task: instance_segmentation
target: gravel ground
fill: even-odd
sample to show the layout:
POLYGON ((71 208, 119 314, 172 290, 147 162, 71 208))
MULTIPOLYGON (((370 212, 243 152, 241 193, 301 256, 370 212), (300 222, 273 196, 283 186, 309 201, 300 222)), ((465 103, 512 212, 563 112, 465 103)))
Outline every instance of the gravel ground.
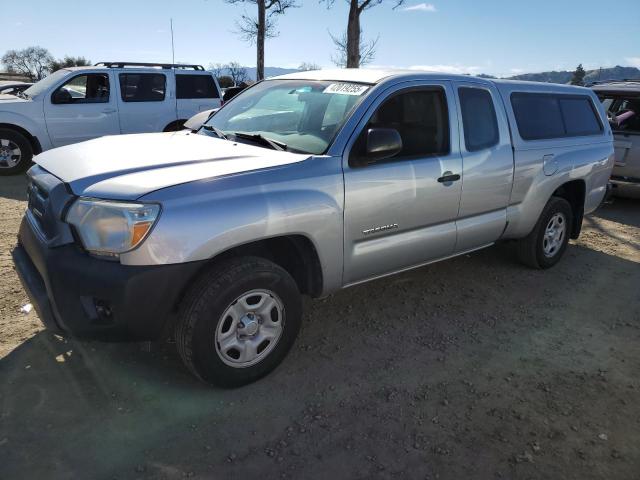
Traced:
POLYGON ((192 379, 182 367, 172 345, 107 344, 63 339, 43 331, 34 313, 24 314, 18 310, 27 301, 11 265, 10 252, 25 202, 23 178, 0 178, 0 277, 0 478, 142 478, 262 478, 535 479, 640 479, 640 202, 617 200, 586 219, 582 237, 570 246, 561 264, 546 272, 529 270, 516 263, 512 245, 507 244, 343 291, 323 300, 308 300, 301 336, 283 365, 264 380, 237 390, 214 390, 192 379))

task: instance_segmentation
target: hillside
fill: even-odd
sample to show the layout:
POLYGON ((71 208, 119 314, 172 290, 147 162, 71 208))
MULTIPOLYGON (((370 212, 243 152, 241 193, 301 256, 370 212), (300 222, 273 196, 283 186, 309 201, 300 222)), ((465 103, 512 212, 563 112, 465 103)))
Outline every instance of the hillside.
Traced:
MULTIPOLYGON (((605 68, 594 70, 588 70, 585 77, 585 85, 600 80, 620 80, 634 78, 640 78, 640 69, 633 67, 614 66, 616 67, 605 68)), ((548 71, 546 72, 522 74, 504 78, 512 80, 520 80, 541 82, 567 84, 572 79, 573 71, 548 71)), ((273 67, 265 67, 265 77, 267 78, 294 72, 299 71, 296 69, 273 67)), ((256 67, 245 67, 248 75, 250 79, 255 80, 256 67)), ((497 78, 491 75, 481 74, 478 77, 491 78, 497 78)))
MULTIPOLYGON (((616 66, 609 68, 605 68, 594 70, 588 70, 584 80, 586 84, 601 80, 620 80, 632 78, 640 78, 640 69, 633 67, 628 67, 616 66)), ((550 72, 530 73, 508 77, 508 79, 567 84, 570 82, 573 72, 569 71, 548 71, 550 72)))

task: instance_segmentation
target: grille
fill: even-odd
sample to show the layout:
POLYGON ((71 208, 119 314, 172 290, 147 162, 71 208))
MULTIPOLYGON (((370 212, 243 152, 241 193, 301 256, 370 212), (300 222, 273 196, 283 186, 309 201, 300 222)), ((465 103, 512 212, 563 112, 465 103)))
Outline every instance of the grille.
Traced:
POLYGON ((27 189, 27 195, 28 203, 27 208, 31 215, 33 227, 46 239, 49 246, 54 246, 67 238, 68 228, 61 219, 65 205, 74 197, 68 192, 64 183, 57 178, 36 165, 29 172, 29 179, 27 189))

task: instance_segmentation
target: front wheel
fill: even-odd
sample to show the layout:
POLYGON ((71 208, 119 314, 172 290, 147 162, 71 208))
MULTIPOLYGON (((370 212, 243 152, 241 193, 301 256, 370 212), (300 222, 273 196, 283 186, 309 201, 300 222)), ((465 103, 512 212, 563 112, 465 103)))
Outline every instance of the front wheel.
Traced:
POLYGON ((526 237, 518 241, 518 254, 521 261, 525 264, 533 268, 545 269, 553 266, 560 260, 566 249, 572 230, 572 207, 565 199, 558 197, 552 197, 543 210, 532 232, 526 237))
POLYGON ((181 305, 176 332, 176 341, 179 353, 185 364, 196 376, 209 383, 229 387, 244 385, 258 379, 273 370, 285 357, 297 336, 301 323, 302 307, 300 294, 294 279, 283 269, 270 261, 256 257, 244 257, 226 261, 207 272, 190 290, 181 305))

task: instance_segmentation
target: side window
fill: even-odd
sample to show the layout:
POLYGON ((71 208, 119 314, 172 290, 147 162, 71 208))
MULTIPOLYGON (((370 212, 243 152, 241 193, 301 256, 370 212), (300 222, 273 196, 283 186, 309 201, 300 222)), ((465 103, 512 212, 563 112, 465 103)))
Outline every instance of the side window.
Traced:
POLYGON ((591 100, 587 97, 570 97, 559 97, 560 105, 566 129, 566 134, 570 136, 593 135, 602 132, 602 126, 592 105, 591 100))
POLYGON ((53 92, 51 100, 53 104, 74 104, 97 103, 109 103, 109 79, 107 74, 86 74, 74 77, 66 83, 53 92))
POLYGON ((460 100, 466 150, 470 152, 476 151, 488 148, 497 144, 499 140, 499 132, 496 114, 493 101, 490 92, 484 89, 463 87, 458 90, 460 100))
POLYGON ((395 129, 399 133, 402 140, 402 150, 390 160, 397 160, 442 155, 449 153, 449 130, 448 113, 445 94, 442 89, 436 88, 425 90, 413 90, 393 95, 382 104, 371 117, 354 145, 352 154, 357 164, 366 163, 366 140, 369 129, 374 128, 384 128, 395 129))
POLYGON ((164 74, 146 73, 121 73, 119 76, 121 97, 124 102, 145 102, 162 101, 165 99, 166 85, 166 78, 164 74))
POLYGON ((520 136, 526 140, 546 139, 592 135, 600 133, 603 129, 590 97, 577 95, 515 93, 510 96, 520 136))
POLYGON ((535 94, 525 94, 515 93, 511 95, 511 101, 520 135, 524 140, 530 140, 556 138, 564 136, 565 132, 562 116, 559 103, 556 96, 535 94))
POLYGON ((200 75, 176 74, 176 91, 178 99, 219 98, 219 94, 212 76, 210 75, 200 75))

